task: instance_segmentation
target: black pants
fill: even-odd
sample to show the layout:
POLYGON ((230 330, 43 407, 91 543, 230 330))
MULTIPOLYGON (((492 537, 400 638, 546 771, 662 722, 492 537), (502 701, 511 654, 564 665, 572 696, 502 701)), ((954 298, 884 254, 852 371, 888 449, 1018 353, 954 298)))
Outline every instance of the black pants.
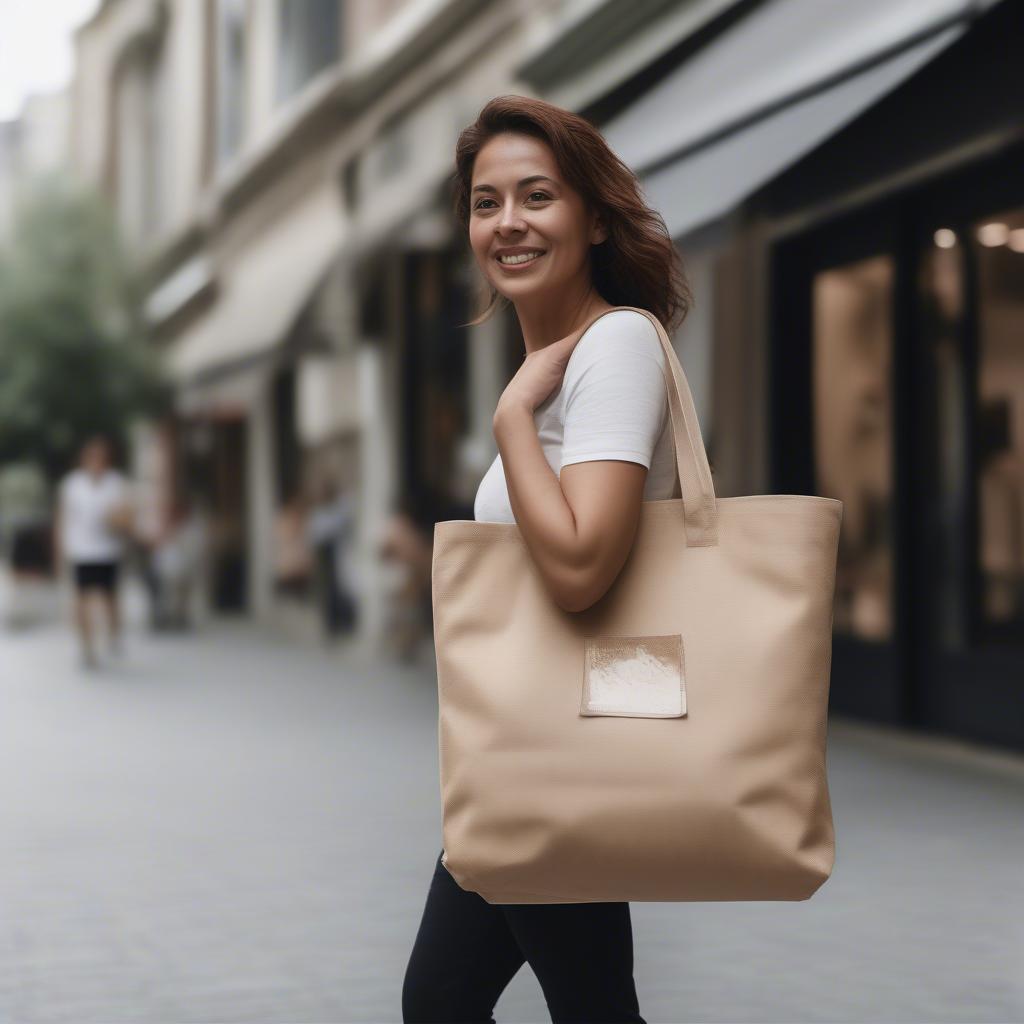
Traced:
POLYGON ((91 589, 101 589, 112 595, 116 590, 119 565, 115 560, 109 561, 79 562, 74 563, 74 575, 76 587, 79 591, 91 589))
POLYGON ((438 855, 423 914, 406 971, 402 993, 403 1021, 407 1024, 470 1022, 494 1024, 492 1011, 501 993, 525 961, 540 981, 553 1024, 615 1022, 646 1024, 640 1015, 633 975, 633 944, 629 903, 622 903, 491 905, 478 894, 462 890, 444 867, 438 855))
POLYGON ((322 543, 317 550, 317 557, 322 623, 326 635, 332 637, 344 630, 348 631, 354 627, 356 619, 356 609, 353 597, 342 589, 337 579, 336 558, 336 541, 322 543))

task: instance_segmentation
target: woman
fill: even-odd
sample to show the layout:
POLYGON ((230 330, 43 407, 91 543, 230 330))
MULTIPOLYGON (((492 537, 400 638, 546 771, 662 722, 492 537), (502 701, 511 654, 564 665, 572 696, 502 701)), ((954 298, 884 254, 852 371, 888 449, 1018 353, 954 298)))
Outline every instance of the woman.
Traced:
MULTIPOLYGON (((678 255, 660 217, 643 203, 637 180, 588 121, 537 99, 503 95, 490 101, 457 141, 455 182, 456 213, 491 292, 488 307, 474 323, 484 321, 503 299, 513 303, 524 340, 525 360, 498 402, 492 423, 499 453, 478 487, 475 519, 517 523, 545 583, 561 608, 577 612, 597 601, 613 582, 629 554, 643 501, 675 497, 676 475, 662 351, 656 329, 642 313, 611 308, 622 305, 646 308, 672 330, 687 314, 691 300, 678 255), (578 329, 602 313, 581 336, 578 329)), ((553 1021, 641 1021, 635 984, 629 903, 493 905, 455 883, 438 856, 401 994, 405 1022, 493 1021, 492 1010, 510 979, 527 961, 540 982, 553 1021)))
POLYGON ((105 610, 112 654, 120 652, 121 624, 117 592, 120 564, 134 519, 127 482, 122 473, 113 467, 111 443, 105 436, 94 436, 80 450, 79 465, 64 478, 60 486, 54 535, 57 565, 67 562, 72 566, 75 588, 74 617, 79 640, 83 667, 93 669, 98 667, 93 636, 94 630, 90 607, 94 596, 105 610))

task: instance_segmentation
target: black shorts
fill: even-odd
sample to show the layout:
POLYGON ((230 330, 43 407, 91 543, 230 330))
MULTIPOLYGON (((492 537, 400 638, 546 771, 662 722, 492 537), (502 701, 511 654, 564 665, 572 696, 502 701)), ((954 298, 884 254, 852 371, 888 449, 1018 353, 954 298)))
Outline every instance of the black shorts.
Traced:
POLYGON ((82 562, 74 564, 74 572, 75 582, 78 590, 93 589, 101 589, 113 594, 117 584, 118 562, 82 562))

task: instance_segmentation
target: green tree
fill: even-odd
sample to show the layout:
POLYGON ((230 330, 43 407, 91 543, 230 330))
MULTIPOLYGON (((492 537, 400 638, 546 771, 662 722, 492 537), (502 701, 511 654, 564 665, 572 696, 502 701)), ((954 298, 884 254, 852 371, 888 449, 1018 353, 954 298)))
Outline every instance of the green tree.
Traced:
POLYGON ((52 480, 69 466, 83 438, 100 431, 123 443, 133 418, 161 412, 168 399, 153 346, 149 343, 142 313, 143 278, 133 268, 110 209, 101 197, 57 175, 39 181, 19 207, 10 239, 0 253, 0 463, 36 462, 52 480))

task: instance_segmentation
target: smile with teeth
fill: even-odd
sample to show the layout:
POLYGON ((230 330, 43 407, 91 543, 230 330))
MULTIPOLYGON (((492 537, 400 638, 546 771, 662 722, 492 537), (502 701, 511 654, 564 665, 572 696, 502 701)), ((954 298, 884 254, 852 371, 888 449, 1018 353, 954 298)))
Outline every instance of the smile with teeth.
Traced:
POLYGON ((509 265, 529 262, 544 254, 540 250, 529 253, 511 255, 500 255, 498 258, 499 262, 509 265))

